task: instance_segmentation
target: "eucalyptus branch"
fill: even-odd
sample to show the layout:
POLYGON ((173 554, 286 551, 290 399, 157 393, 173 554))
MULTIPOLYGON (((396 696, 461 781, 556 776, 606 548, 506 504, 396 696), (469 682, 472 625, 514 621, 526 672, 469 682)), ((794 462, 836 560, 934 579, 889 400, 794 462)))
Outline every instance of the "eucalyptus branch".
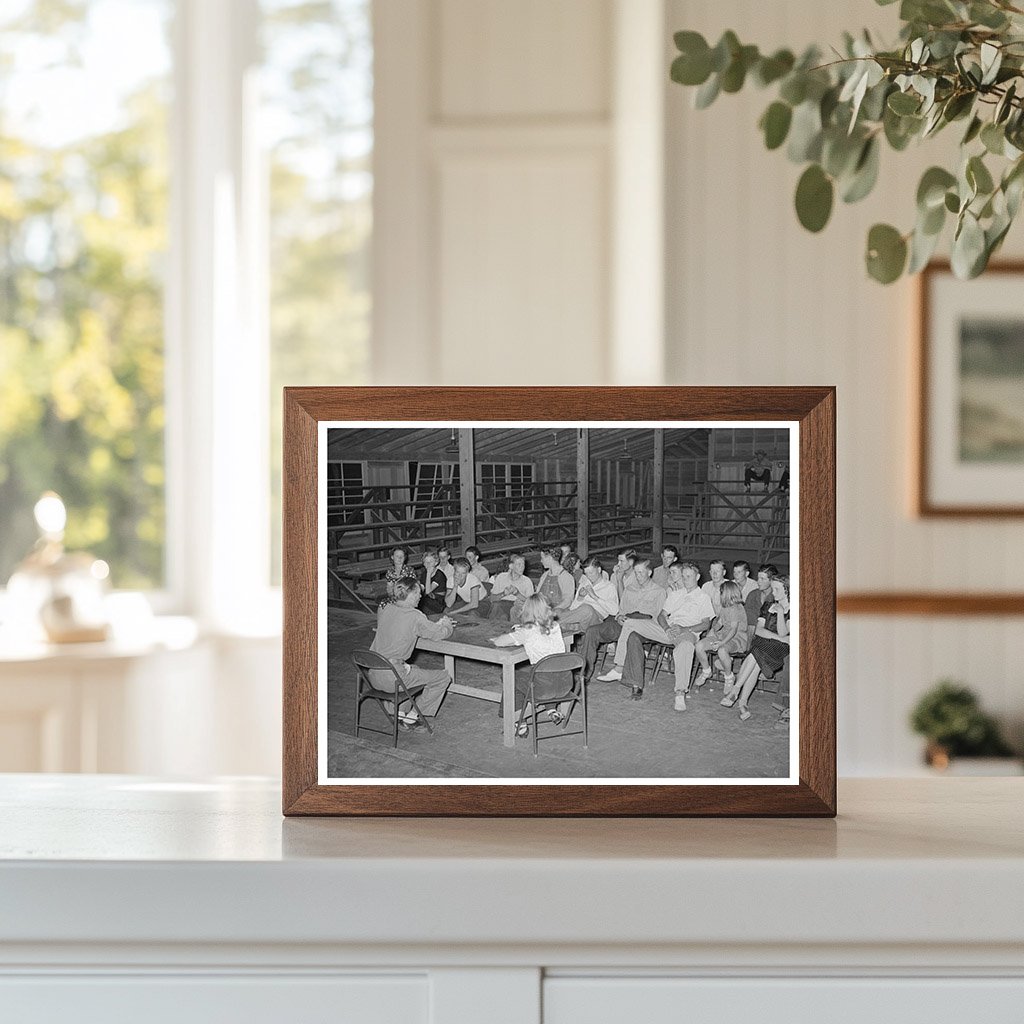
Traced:
POLYGON ((948 220, 955 221, 951 263, 959 277, 973 277, 983 272, 1024 202, 1024 47, 1019 28, 1009 16, 1024 14, 1011 0, 992 0, 990 10, 975 4, 970 11, 979 21, 966 21, 956 0, 901 0, 899 44, 888 51, 874 46, 867 34, 857 40, 847 34, 844 49, 831 48, 837 59, 822 62, 817 47, 798 57, 786 49, 767 55, 726 31, 713 48, 699 33, 684 31, 674 36, 679 54, 673 62, 670 76, 681 85, 697 87, 696 106, 706 109, 723 93, 735 93, 752 81, 777 93, 758 122, 768 150, 784 147, 789 160, 805 166, 796 187, 795 208, 800 223, 811 232, 821 231, 830 219, 837 194, 846 203, 858 202, 871 193, 880 173, 879 151, 884 143, 899 152, 960 120, 965 125, 956 168, 930 167, 920 179, 915 202, 915 225, 908 232, 878 223, 868 233, 866 259, 868 274, 885 284, 922 269, 933 255, 948 220))

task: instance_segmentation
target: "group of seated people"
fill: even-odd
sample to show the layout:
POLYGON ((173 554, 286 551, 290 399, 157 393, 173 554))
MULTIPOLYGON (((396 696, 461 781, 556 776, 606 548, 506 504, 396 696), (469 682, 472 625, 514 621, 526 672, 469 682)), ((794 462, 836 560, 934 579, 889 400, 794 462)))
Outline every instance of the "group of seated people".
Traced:
MULTIPOLYGON (((747 702, 761 674, 773 677, 782 667, 789 653, 789 580, 772 564, 761 565, 753 578, 748 561, 736 560, 729 571, 721 558, 710 561, 707 581, 701 585, 701 568, 693 561, 681 560, 676 546, 664 545, 658 563, 632 548, 622 549, 609 573, 598 556, 580 560, 568 542, 540 551, 543 571, 536 586, 528 575, 525 555, 516 552, 506 556, 504 570, 492 576, 481 560, 480 548, 472 546, 454 560, 448 547, 425 550, 420 571, 412 569, 406 548, 396 545, 386 579, 387 594, 379 607, 377 636, 372 647, 397 665, 409 684, 426 684, 419 705, 424 715, 434 715, 451 680, 446 670, 422 670, 408 663, 418 637, 447 638, 454 630, 453 613, 510 621, 512 629, 491 641, 500 646, 521 645, 533 664, 546 655, 566 650, 566 639, 575 637, 575 650, 583 656, 585 681, 592 680, 600 645, 615 642, 614 666, 597 681, 618 681, 628 689, 630 700, 643 699, 646 658, 644 642, 653 641, 673 647, 675 710, 686 711, 686 693, 709 682, 716 662, 724 678, 723 707, 737 707, 741 721, 751 717, 747 702), (744 656, 738 672, 732 672, 733 656, 744 656), (700 670, 692 679, 695 658, 700 670)), ((405 713, 401 723, 406 728, 419 728, 417 715, 405 713)), ((517 692, 517 711, 528 696, 517 692)), ((558 721, 564 707, 549 712, 558 721)))

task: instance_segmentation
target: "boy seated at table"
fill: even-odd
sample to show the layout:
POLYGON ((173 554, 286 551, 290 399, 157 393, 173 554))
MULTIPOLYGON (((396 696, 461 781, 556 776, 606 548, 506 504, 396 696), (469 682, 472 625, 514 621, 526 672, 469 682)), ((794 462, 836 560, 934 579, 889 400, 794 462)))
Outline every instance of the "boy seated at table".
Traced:
POLYGON ((470 563, 465 558, 458 558, 454 560, 454 572, 452 584, 448 588, 445 599, 446 608, 451 612, 467 613, 476 611, 484 595, 484 587, 478 578, 471 573, 470 563))
MULTIPOLYGON (((371 645, 371 650, 387 658, 401 674, 406 685, 410 687, 423 683, 426 687, 416 701, 423 715, 434 717, 452 679, 445 669, 427 670, 408 663, 418 638, 445 639, 453 633, 453 623, 447 616, 433 623, 417 608, 422 589, 417 579, 405 577, 394 582, 394 599, 380 609, 375 639, 371 645)), ((397 692, 397 683, 393 672, 373 668, 368 674, 371 684, 378 689, 397 692)), ((423 727, 422 719, 411 708, 403 713, 399 707, 401 727, 408 730, 423 727)))
POLYGON ((491 585, 489 618, 505 620, 512 618, 512 609, 518 604, 521 609, 524 600, 534 594, 534 584, 526 574, 526 558, 521 554, 516 553, 509 556, 507 569, 492 578, 491 585))
POLYGON ((480 561, 482 553, 477 546, 471 545, 465 549, 465 559, 468 563, 470 568, 470 573, 478 579, 483 584, 487 584, 490 579, 490 573, 484 564, 480 561))

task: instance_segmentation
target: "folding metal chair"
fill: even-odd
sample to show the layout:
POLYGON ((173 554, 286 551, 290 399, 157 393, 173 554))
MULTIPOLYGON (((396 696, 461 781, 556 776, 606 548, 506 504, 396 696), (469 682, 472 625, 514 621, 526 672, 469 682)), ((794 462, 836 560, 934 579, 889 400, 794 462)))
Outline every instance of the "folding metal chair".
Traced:
POLYGON ((358 737, 359 729, 392 736, 393 746, 397 748, 401 704, 408 701, 423 721, 428 733, 432 733, 432 727, 420 710, 415 698, 424 690, 425 684, 408 685, 396 666, 388 659, 370 649, 357 649, 351 653, 350 657, 357 674, 355 726, 354 734, 358 737), (366 698, 377 702, 391 725, 391 729, 383 730, 361 724, 361 707, 366 698), (394 692, 378 688, 373 685, 368 674, 370 670, 388 671, 393 673, 396 681, 394 692))
MULTIPOLYGON (((583 734, 584 748, 588 746, 588 720, 586 686, 583 678, 584 656, 574 653, 556 653, 544 657, 533 666, 529 678, 529 703, 532 719, 533 753, 538 756, 538 740, 583 734), (537 677, 552 674, 569 672, 571 679, 569 689, 561 694, 538 699, 535 693, 537 677), (538 736, 538 714, 541 709, 545 709, 567 702, 572 704, 560 726, 556 725, 554 731, 542 736, 538 736), (582 706, 582 730, 568 732, 567 727, 577 704, 582 706)), ((527 704, 523 704, 517 724, 517 735, 524 722, 527 704)))

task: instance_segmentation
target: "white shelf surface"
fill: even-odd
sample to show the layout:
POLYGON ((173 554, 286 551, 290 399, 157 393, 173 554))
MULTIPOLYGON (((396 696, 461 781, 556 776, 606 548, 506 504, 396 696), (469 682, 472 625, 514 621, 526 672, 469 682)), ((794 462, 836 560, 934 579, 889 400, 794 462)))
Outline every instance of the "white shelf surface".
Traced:
POLYGON ((600 949, 615 949, 615 963, 651 962, 652 950, 860 947, 950 949, 950 960, 965 967, 977 949, 991 962, 1017 962, 1024 944, 1024 781, 1015 779, 846 780, 840 784, 838 820, 555 819, 283 819, 277 783, 243 779, 179 782, 128 776, 8 776, 0 780, 0 944, 124 943, 327 944, 381 962, 381 949, 408 950, 412 959, 467 963, 503 950, 502 963, 535 959, 537 949, 574 949, 566 962, 583 963, 600 949))

